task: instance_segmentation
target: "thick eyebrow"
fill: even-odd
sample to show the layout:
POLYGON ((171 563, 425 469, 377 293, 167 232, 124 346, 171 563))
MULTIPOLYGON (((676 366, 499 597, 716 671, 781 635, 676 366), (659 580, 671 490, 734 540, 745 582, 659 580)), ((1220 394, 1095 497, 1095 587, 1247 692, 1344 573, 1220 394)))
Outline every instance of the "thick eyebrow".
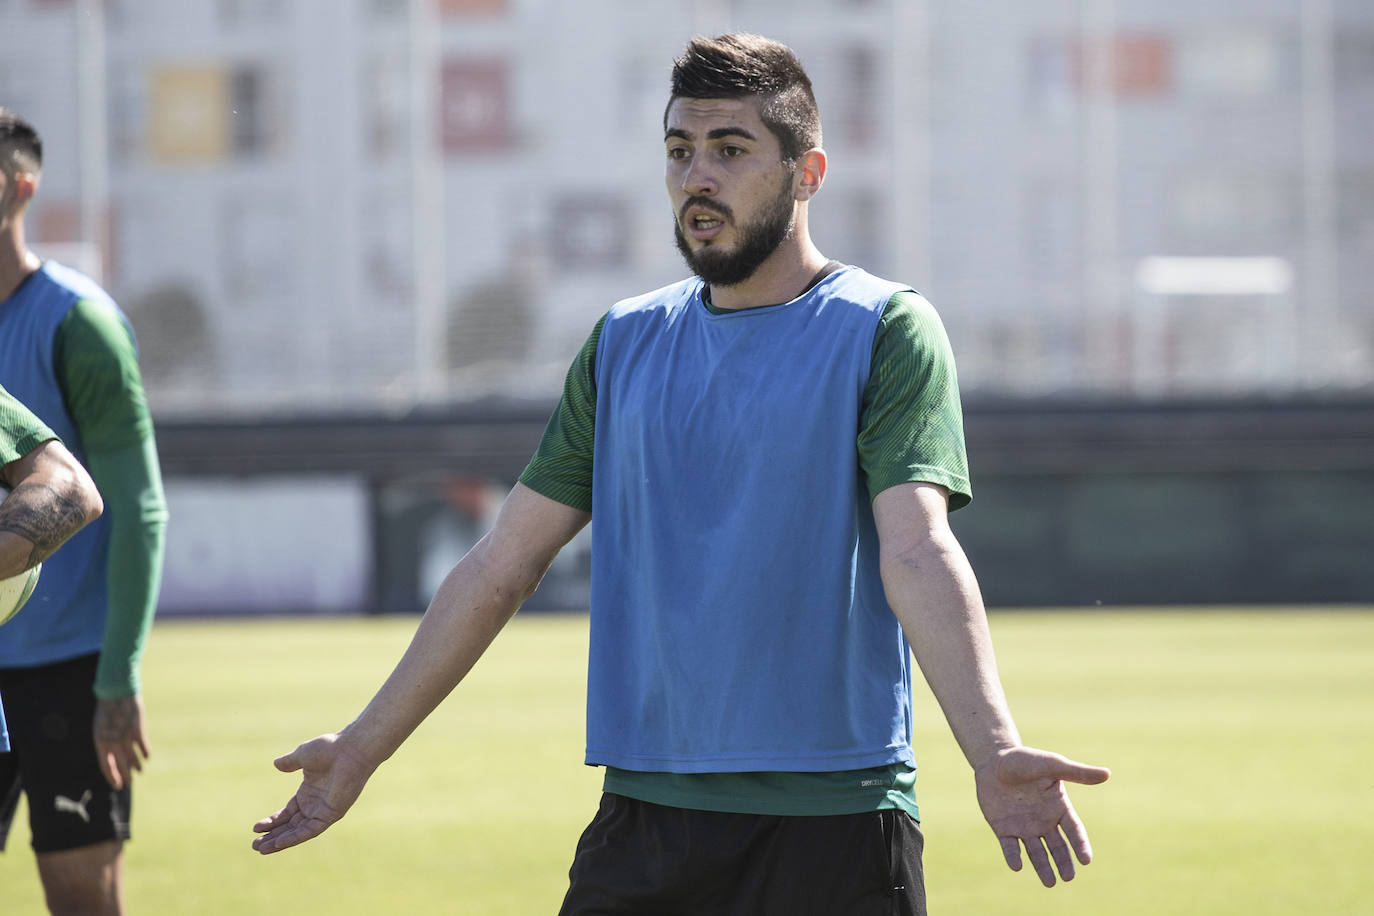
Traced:
MULTIPOLYGON (((706 137, 709 141, 727 137, 736 136, 750 140, 758 139, 754 134, 745 128, 732 126, 715 128, 707 132, 706 137)), ((670 128, 665 133, 665 140, 676 137, 690 142, 694 139, 691 133, 679 128, 670 128)))

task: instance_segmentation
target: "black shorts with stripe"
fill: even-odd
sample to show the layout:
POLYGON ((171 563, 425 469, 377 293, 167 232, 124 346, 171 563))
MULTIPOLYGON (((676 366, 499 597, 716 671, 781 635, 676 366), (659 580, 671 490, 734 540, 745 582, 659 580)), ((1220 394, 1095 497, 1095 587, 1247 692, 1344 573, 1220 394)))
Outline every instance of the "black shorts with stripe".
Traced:
POLYGON ((27 797, 33 849, 39 853, 74 849, 114 839, 128 840, 131 794, 127 784, 123 790, 112 790, 99 769, 93 734, 95 699, 93 689, 98 655, 94 654, 40 667, 0 669, 0 702, 4 703, 12 750, 0 755, 0 849, 4 848, 16 813, 21 792, 27 797))

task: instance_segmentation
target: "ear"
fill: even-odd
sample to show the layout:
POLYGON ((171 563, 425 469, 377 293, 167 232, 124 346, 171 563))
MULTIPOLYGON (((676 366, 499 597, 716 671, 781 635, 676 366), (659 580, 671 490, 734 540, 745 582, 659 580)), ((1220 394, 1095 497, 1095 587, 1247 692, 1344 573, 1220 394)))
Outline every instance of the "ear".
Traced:
POLYGON ((11 182, 13 200, 21 206, 25 205, 35 196, 38 186, 39 178, 37 173, 26 171, 20 171, 15 173, 11 182))
POLYGON ((801 154, 797 161, 795 196, 798 201, 807 201, 817 193, 822 186, 826 172, 827 160, 824 150, 820 148, 812 148, 801 154))

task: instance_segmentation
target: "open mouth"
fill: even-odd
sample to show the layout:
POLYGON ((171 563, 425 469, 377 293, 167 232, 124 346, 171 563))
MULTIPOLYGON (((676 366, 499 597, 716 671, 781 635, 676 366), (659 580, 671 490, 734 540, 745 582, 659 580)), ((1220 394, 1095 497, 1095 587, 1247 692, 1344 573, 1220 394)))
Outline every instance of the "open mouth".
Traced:
POLYGON ((687 214, 683 223, 685 230, 695 238, 704 239, 714 236, 724 227, 726 220, 724 216, 709 211, 693 210, 687 214))

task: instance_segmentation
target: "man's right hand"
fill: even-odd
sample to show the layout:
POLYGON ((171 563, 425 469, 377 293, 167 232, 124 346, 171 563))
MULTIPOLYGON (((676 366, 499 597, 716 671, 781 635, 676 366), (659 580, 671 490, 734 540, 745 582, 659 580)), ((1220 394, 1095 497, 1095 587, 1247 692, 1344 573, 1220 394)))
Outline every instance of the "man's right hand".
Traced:
POLYGON ((376 767, 349 751, 338 734, 327 734, 303 743, 294 751, 276 759, 273 764, 282 772, 302 771, 302 783, 295 794, 282 809, 256 823, 253 829, 261 835, 252 842, 253 849, 265 855, 286 849, 314 838, 344 816, 359 795, 376 767))

